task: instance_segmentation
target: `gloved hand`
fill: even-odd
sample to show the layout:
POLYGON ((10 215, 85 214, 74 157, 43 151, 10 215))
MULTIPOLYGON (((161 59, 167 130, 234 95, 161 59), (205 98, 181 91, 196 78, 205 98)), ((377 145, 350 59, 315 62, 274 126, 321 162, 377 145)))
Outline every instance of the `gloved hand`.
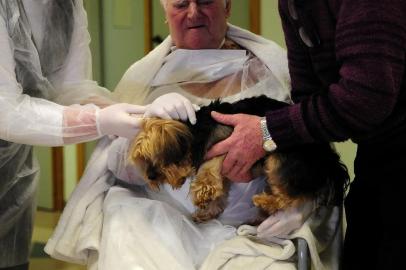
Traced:
POLYGON ((284 238, 295 230, 299 229, 310 216, 315 209, 316 202, 312 200, 311 201, 307 201, 300 205, 296 207, 292 207, 287 209, 283 211, 281 210, 270 216, 258 226, 257 231, 257 236, 264 239, 269 240, 273 237, 284 238))
POLYGON ((120 103, 111 105, 102 109, 100 109, 96 115, 96 122, 100 135, 114 135, 131 139, 138 133, 142 122, 142 116, 145 112, 145 106, 134 105, 125 103, 120 103))
POLYGON ((144 115, 145 118, 156 117, 164 119, 173 119, 185 121, 189 120, 191 124, 196 124, 196 118, 195 111, 199 110, 199 106, 191 103, 188 99, 181 95, 177 93, 169 93, 156 98, 151 104, 147 105, 146 111, 144 115))

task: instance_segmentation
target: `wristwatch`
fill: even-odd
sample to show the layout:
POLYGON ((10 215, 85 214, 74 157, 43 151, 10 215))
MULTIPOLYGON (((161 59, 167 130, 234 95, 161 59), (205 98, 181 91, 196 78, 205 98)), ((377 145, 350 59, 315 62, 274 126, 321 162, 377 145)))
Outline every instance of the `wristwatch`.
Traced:
POLYGON ((276 144, 272 138, 269 132, 267 125, 266 117, 262 117, 260 121, 261 128, 263 140, 263 149, 267 152, 272 152, 276 150, 277 149, 277 145, 276 144))

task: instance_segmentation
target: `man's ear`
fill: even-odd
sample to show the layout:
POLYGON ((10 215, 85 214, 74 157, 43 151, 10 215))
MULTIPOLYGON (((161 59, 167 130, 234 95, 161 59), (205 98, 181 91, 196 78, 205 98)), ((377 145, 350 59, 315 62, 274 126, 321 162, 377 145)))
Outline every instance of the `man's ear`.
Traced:
POLYGON ((231 4, 232 0, 224 0, 226 1, 226 5, 225 9, 226 13, 226 18, 228 19, 231 15, 231 4))

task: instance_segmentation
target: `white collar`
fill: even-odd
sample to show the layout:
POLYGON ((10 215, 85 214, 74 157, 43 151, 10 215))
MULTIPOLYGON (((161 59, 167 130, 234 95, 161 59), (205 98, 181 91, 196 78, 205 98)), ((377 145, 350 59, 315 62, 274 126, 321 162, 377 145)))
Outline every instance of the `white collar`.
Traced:
POLYGON ((177 49, 165 57, 164 63, 152 81, 151 86, 159 86, 183 82, 196 83, 211 82, 217 80, 242 69, 243 65, 248 58, 246 50, 233 50, 213 49, 195 50, 177 49))
MULTIPOLYGON (((217 49, 222 49, 220 48, 224 45, 225 41, 225 38, 223 38, 222 42, 220 44, 217 49)), ((175 45, 171 47, 170 50, 172 52, 180 48, 176 47, 176 45, 175 45)))

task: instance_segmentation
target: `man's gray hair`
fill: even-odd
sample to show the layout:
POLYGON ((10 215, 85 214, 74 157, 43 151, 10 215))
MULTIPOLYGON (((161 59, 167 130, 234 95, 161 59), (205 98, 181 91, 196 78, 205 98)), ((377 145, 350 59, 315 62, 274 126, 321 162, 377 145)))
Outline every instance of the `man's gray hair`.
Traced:
MULTIPOLYGON (((168 2, 168 0, 160 0, 161 4, 162 5, 165 10, 166 8, 166 6, 168 2)), ((226 7, 228 2, 231 0, 224 0, 224 6, 226 7)))

